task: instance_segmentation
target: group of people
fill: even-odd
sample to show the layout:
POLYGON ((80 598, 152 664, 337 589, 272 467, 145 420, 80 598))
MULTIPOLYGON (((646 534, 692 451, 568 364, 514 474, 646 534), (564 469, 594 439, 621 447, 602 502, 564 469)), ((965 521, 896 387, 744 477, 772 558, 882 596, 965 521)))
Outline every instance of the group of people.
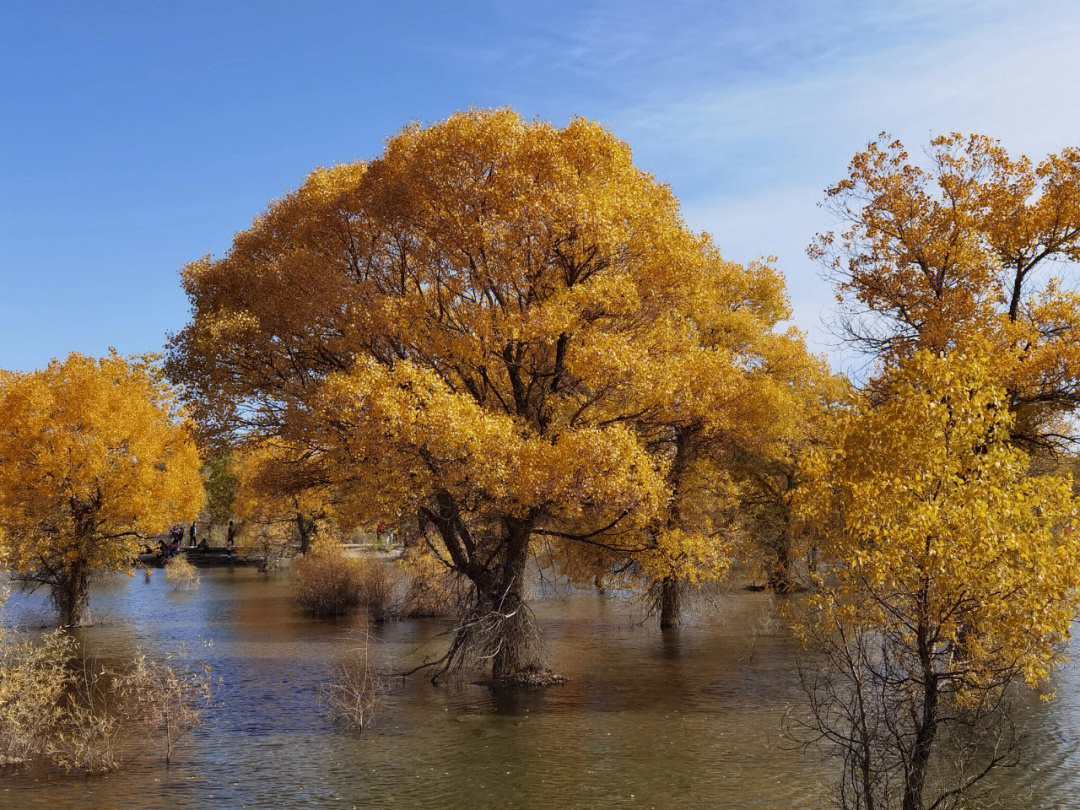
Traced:
MULTIPOLYGON (((187 530, 181 525, 172 526, 167 538, 160 539, 158 543, 159 547, 158 551, 162 559, 167 559, 177 554, 184 545, 185 530, 188 537, 188 547, 204 552, 210 548, 206 537, 200 537, 196 523, 192 522, 187 530)), ((235 531, 234 523, 231 519, 228 524, 226 548, 229 552, 233 551, 235 531)))
MULTIPOLYGON (((167 541, 164 537, 159 542, 159 553, 162 558, 166 559, 177 554, 183 545, 185 530, 182 525, 176 525, 170 530, 167 541)), ((205 538, 200 543, 197 539, 198 533, 196 523, 192 522, 188 530, 189 542, 189 547, 204 550, 208 547, 205 538)))

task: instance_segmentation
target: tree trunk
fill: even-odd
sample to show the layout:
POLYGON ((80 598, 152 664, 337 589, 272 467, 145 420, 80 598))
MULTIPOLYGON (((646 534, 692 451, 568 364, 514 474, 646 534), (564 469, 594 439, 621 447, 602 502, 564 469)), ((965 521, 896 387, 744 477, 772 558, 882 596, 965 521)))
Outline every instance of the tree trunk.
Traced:
MULTIPOLYGON (((697 426, 684 426, 676 429, 675 444, 675 456, 668 474, 672 489, 672 498, 667 518, 668 529, 676 530, 681 529, 683 524, 681 508, 684 486, 684 477, 692 464, 696 455, 696 438, 698 431, 697 426)), ((681 618, 683 593, 686 584, 672 574, 660 580, 660 629, 669 629, 678 626, 681 618)))
POLYGON ((63 570, 51 587, 51 598, 57 610, 60 626, 66 627, 90 625, 88 608, 89 570, 82 561, 78 561, 70 567, 63 570))
POLYGON ((792 593, 797 587, 791 572, 790 547, 785 536, 775 550, 775 556, 771 563, 770 569, 768 573, 767 589, 775 593, 792 593))
POLYGON ((544 685, 560 681, 544 669, 540 636, 524 599, 526 574, 534 516, 522 518, 503 517, 503 531, 494 554, 481 560, 469 528, 460 517, 457 505, 448 492, 438 494, 434 510, 425 510, 422 516, 438 530, 454 569, 472 583, 474 603, 470 605, 458 626, 450 649, 433 672, 433 682, 477 653, 483 661, 491 661, 492 684, 504 685, 544 685))
POLYGON ((681 620, 682 606, 682 583, 672 575, 661 580, 659 597, 660 607, 660 629, 668 629, 677 627, 681 620))
POLYGON ((499 638, 495 639, 496 651, 492 661, 492 679, 494 683, 515 683, 525 681, 530 673, 542 672, 543 666, 535 627, 524 603, 525 581, 531 529, 530 522, 508 522, 508 533, 504 560, 493 592, 486 595, 500 618, 496 625, 499 638))
POLYGON ((932 653, 929 640, 930 631, 924 624, 920 624, 917 631, 918 652, 923 672, 921 717, 918 724, 910 761, 906 767, 904 793, 902 805, 903 810, 923 810, 923 791, 933 742, 937 728, 938 683, 933 668, 932 653))
POLYGON ((311 539, 314 532, 314 520, 305 516, 301 513, 297 513, 296 518, 300 541, 299 552, 302 555, 307 554, 310 549, 311 539))

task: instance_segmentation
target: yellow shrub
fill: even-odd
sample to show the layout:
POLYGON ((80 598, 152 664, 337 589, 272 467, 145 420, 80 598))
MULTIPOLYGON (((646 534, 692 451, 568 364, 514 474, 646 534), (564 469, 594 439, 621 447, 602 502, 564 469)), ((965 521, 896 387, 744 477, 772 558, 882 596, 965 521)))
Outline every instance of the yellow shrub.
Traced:
POLYGON ((200 577, 196 569, 182 553, 174 556, 165 563, 165 576, 166 580, 174 591, 192 591, 200 585, 200 577))
POLYGON ((341 550, 322 545, 307 554, 296 558, 292 565, 296 600, 305 612, 318 617, 330 617, 344 615, 355 609, 361 603, 361 590, 364 579, 364 571, 357 560, 347 557, 341 550))

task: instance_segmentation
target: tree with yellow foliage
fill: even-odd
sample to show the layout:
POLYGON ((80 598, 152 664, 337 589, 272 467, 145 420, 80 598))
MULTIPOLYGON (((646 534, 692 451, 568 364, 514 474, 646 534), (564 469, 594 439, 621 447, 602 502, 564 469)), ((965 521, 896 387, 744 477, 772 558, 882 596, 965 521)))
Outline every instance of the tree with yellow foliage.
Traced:
POLYGON ((777 438, 799 430, 801 394, 824 369, 823 362, 809 354, 797 330, 777 331, 778 324, 791 316, 781 278, 770 266, 754 265, 738 269, 731 278, 716 279, 731 301, 742 302, 733 309, 740 321, 737 328, 728 322, 715 329, 708 314, 695 319, 702 326, 699 349, 686 352, 685 377, 670 373, 655 410, 640 421, 653 453, 659 449, 665 459, 671 495, 651 536, 656 549, 641 555, 640 566, 653 580, 662 627, 672 627, 679 621, 681 596, 686 586, 718 581, 746 541, 747 529, 753 524, 744 506, 750 487, 734 460, 733 447, 773 447, 777 438), (721 357, 726 366, 709 372, 705 363, 707 358, 721 357))
POLYGON ((687 341, 675 363, 670 356, 661 356, 650 370, 645 359, 639 372, 654 381, 650 407, 632 422, 650 454, 665 471, 669 496, 654 519, 641 530, 640 550, 629 566, 621 553, 586 543, 561 547, 562 569, 585 581, 607 578, 613 570, 621 578, 646 585, 662 628, 676 627, 682 615, 684 597, 690 588, 721 580, 745 540, 743 500, 745 489, 733 476, 729 449, 735 443, 759 446, 769 437, 792 429, 798 417, 792 394, 823 368, 822 362, 808 353, 798 330, 777 331, 777 324, 791 316, 780 275, 767 264, 717 266, 711 281, 730 304, 729 320, 721 321, 723 309, 714 305, 709 312, 692 312, 695 345, 687 341))
MULTIPOLYGON (((656 549, 648 529, 665 524, 664 511, 672 498, 673 432, 699 417, 665 416, 675 407, 694 411, 694 396, 712 402, 761 360, 757 342, 786 308, 780 277, 772 271, 755 273, 722 259, 708 237, 686 229, 671 190, 634 166, 629 148, 598 125, 579 119, 562 128, 524 120, 510 110, 464 112, 430 127, 410 126, 390 140, 378 160, 315 171, 298 191, 271 206, 221 259, 196 261, 183 272, 195 319, 174 340, 168 368, 193 394, 201 423, 211 432, 275 436, 295 453, 289 462, 300 477, 329 486, 342 525, 413 522, 447 565, 471 582, 476 600, 446 661, 471 648, 490 663, 495 681, 529 679, 541 668, 523 595, 526 570, 538 542, 548 549, 591 547, 625 559, 656 549)), ((697 530, 670 536, 699 543, 697 530)))
POLYGON ((310 467, 302 463, 303 455, 299 450, 270 439, 260 440, 253 438, 236 450, 238 486, 233 508, 240 525, 240 549, 261 556, 268 567, 287 554, 307 554, 319 533, 326 533, 330 516, 329 489, 322 480, 310 478, 310 467), (300 459, 300 463, 293 463, 293 459, 300 459))
POLYGON ((821 235, 809 252, 823 260, 838 282, 838 298, 844 307, 843 330, 855 344, 890 363, 919 349, 949 350, 963 334, 979 331, 993 341, 1008 364, 998 363, 997 382, 1007 390, 1007 406, 1014 412, 1013 437, 1028 449, 1052 450, 1065 441, 1076 440, 1076 424, 1068 419, 1080 403, 1080 296, 1074 288, 1080 253, 1080 149, 1071 146, 1035 164, 1026 157, 1012 158, 999 143, 985 136, 953 134, 933 139, 927 151, 927 168, 915 165, 901 143, 882 136, 852 159, 848 177, 829 189, 827 205, 846 226, 846 231, 821 235))
POLYGON ((994 767, 1016 755, 1007 709, 1009 684, 1022 679, 1033 686, 1042 683, 1059 659, 1080 605, 1078 510, 1069 475, 1031 475, 1028 456, 1009 439, 1015 419, 998 374, 995 342, 977 335, 940 354, 921 348, 886 371, 876 387, 887 394, 878 401, 864 393, 836 415, 834 442, 808 454, 795 506, 818 538, 824 563, 816 579, 811 615, 804 628, 822 642, 826 656, 807 677, 815 712, 812 735, 833 745, 843 762, 839 799, 842 807, 919 809, 957 805, 994 767))
POLYGON ((735 487, 734 497, 744 539, 736 553, 763 579, 765 588, 775 593, 791 593, 799 588, 800 570, 812 566, 817 551, 811 535, 799 531, 799 522, 793 511, 792 497, 802 482, 800 460, 811 449, 829 441, 831 411, 850 394, 850 383, 843 376, 833 374, 824 360, 797 351, 785 353, 771 363, 754 404, 756 417, 748 422, 754 430, 726 434, 714 457, 714 463, 724 469, 735 487))
POLYGON ((156 371, 145 361, 130 362, 114 354, 99 360, 72 353, 64 362, 54 360, 46 369, 30 373, 7 373, 0 377, 0 552, 3 564, 32 586, 48 586, 62 626, 84 623, 90 576, 95 571, 128 569, 147 536, 162 532, 175 523, 192 521, 204 501, 198 454, 170 390, 158 382, 156 371))

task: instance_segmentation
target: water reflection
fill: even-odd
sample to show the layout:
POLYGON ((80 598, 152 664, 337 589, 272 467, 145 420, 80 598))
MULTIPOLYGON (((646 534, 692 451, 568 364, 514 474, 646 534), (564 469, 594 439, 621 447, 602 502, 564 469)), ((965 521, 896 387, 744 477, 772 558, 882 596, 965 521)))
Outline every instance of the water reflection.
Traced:
MULTIPOLYGON (((0 807, 54 808, 355 807, 586 808, 721 807, 801 808, 818 806, 815 788, 824 770, 818 758, 786 746, 779 732, 784 713, 801 699, 793 664, 798 649, 780 622, 761 621, 774 609, 768 595, 732 595, 688 629, 664 633, 640 622, 640 610, 616 595, 573 594, 536 606, 555 666, 571 678, 565 686, 525 693, 495 693, 470 682, 433 687, 421 675, 396 684, 371 733, 363 738, 337 731, 320 708, 317 689, 334 666, 347 658, 364 619, 324 623, 306 618, 293 608, 287 578, 239 570, 203 572, 201 588, 190 594, 172 594, 162 577, 117 578, 94 590, 92 608, 103 623, 82 632, 86 649, 106 660, 128 657, 137 647, 158 655, 185 643, 213 665, 225 684, 217 707, 169 772, 149 762, 102 780, 9 778, 0 783, 0 807)), ((1006 806, 1077 807, 1080 680, 1071 668, 1059 678, 1057 702, 1024 701, 1032 731, 1031 769, 1005 775, 996 795, 1006 806)), ((416 620, 372 629, 375 655, 382 665, 413 663, 438 650, 446 623, 416 620)), ((40 597, 16 596, 13 612, 23 625, 45 624, 49 611, 40 597)))

